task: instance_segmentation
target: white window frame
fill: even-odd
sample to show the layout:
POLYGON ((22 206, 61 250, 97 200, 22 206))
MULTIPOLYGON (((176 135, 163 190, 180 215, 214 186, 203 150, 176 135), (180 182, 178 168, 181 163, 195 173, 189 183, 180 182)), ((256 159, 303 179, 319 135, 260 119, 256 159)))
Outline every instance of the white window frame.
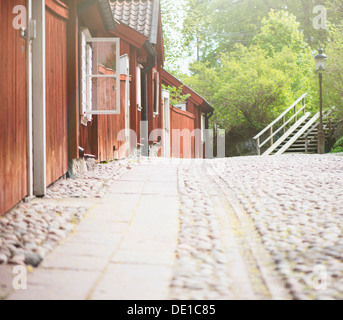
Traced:
POLYGON ((130 82, 130 60, 128 54, 125 54, 120 57, 120 71, 121 75, 125 75, 126 77, 125 90, 125 133, 126 141, 128 141, 129 137, 129 114, 130 102, 129 98, 130 82))
POLYGON ((170 130, 171 126, 170 119, 170 92, 167 90, 162 90, 163 110, 163 149, 163 153, 164 157, 170 157, 170 134, 171 136, 170 130))
MULTIPOLYGON (((84 42, 82 39, 81 48, 81 54, 85 49, 86 55, 86 90, 87 94, 86 103, 84 100, 83 86, 85 85, 85 81, 84 76, 81 69, 81 115, 87 117, 88 121, 90 121, 91 115, 116 115, 120 114, 121 107, 120 103, 121 101, 120 94, 121 96, 120 75, 120 38, 97 38, 91 37, 90 33, 87 28, 82 31, 82 37, 85 36, 85 43, 86 47, 84 48, 84 42), (88 60, 93 58, 87 53, 88 49, 87 49, 90 43, 116 43, 116 75, 98 75, 90 74, 90 69, 88 66, 92 63, 88 60), (91 95, 92 93, 92 78, 116 78, 116 105, 115 110, 93 110, 93 104, 91 95)), ((80 65, 82 69, 84 63, 80 65)), ((83 59, 82 55, 80 59, 83 59)))
POLYGON ((159 115, 160 105, 160 94, 159 96, 160 91, 160 87, 159 85, 160 81, 159 76, 159 72, 155 70, 153 73, 153 88, 154 92, 153 101, 153 109, 154 107, 153 113, 154 117, 155 117, 159 115), (155 102, 155 98, 156 100, 156 105, 155 102), (156 83, 155 81, 156 79, 156 83), (155 83, 155 87, 154 85, 155 83))
POLYGON ((140 113, 142 110, 142 99, 141 82, 141 71, 143 68, 143 66, 139 64, 138 63, 136 70, 136 94, 137 108, 140 113))
POLYGON ((183 103, 181 103, 173 106, 183 111, 187 111, 187 103, 185 102, 183 103))
POLYGON ((204 142, 205 142, 205 138, 206 122, 206 116, 203 112, 201 115, 201 141, 204 142))
POLYGON ((87 89, 88 86, 87 81, 88 81, 87 76, 87 68, 92 68, 92 60, 89 60, 89 56, 93 52, 88 52, 88 48, 87 39, 91 37, 90 33, 88 29, 82 29, 80 37, 80 47, 81 45, 80 52, 80 107, 81 123, 86 126, 88 122, 92 121, 92 115, 87 114, 87 107, 93 104, 89 100, 90 95, 87 89))

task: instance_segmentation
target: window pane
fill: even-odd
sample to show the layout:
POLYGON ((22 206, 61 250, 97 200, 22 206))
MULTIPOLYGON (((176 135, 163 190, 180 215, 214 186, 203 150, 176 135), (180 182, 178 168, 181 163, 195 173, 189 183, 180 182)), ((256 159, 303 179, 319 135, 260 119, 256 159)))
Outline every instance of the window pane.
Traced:
POLYGON ((91 43, 93 54, 93 62, 92 75, 110 75, 115 76, 117 67, 117 56, 116 43, 112 42, 93 42, 91 43))
POLYGON ((119 39, 109 38, 90 38, 87 42, 91 49, 91 54, 88 58, 88 73, 87 71, 88 85, 87 92, 91 95, 91 99, 89 101, 90 109, 89 113, 94 114, 120 114, 120 56, 119 39))
POLYGON ((115 78, 100 78, 92 78, 92 92, 93 96, 92 103, 92 111, 111 111, 116 109, 117 95, 117 83, 115 78))

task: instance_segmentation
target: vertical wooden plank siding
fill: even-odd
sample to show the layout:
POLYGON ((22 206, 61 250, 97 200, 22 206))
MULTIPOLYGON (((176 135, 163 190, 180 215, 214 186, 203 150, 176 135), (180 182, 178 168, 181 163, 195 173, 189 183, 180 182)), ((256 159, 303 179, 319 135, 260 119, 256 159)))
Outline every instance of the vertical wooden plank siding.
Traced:
MULTIPOLYGON (((192 133, 195 127, 195 116, 192 114, 174 107, 171 107, 171 132, 173 133, 173 130, 179 130, 181 131, 185 129, 192 133)), ((195 158, 195 138, 191 136, 191 139, 186 139, 182 138, 178 139, 174 139, 173 135, 172 133, 171 138, 171 156, 175 158, 195 158), (185 148, 186 154, 183 153, 185 148), (177 150, 179 150, 178 152, 174 152, 177 150)))
MULTIPOLYGON (((125 141, 118 141, 118 135, 121 130, 125 129, 125 90, 126 76, 121 75, 121 110, 119 115, 93 115, 93 121, 88 123, 87 127, 83 125, 80 126, 81 134, 80 138, 82 147, 85 148, 85 153, 94 155, 100 161, 108 161, 125 157, 125 154, 118 152, 119 148, 124 145, 125 141)), ((113 93, 111 80, 106 79, 99 83, 99 90, 97 98, 99 106, 105 106, 110 101, 115 101, 116 97, 113 93)))
POLYGON ((47 6, 46 13, 46 137, 47 159, 47 185, 49 185, 68 172, 68 154, 67 97, 67 20, 54 12, 47 6))
MULTIPOLYGON (((125 129, 125 88, 126 76, 121 75, 121 94, 120 98, 121 102, 120 113, 119 115, 105 115, 97 116, 98 120, 99 132, 98 130, 99 138, 99 156, 98 154, 99 161, 109 161, 115 159, 119 159, 125 157, 125 153, 117 151, 125 144, 125 141, 118 141, 118 135, 120 131, 125 129)), ((122 138, 124 139, 124 135, 122 138)))
POLYGON ((68 78, 67 76, 68 117, 68 151, 69 159, 74 159, 79 157, 78 147, 79 145, 79 116, 78 105, 79 101, 78 94, 78 48, 77 25, 77 1, 68 0, 69 10, 69 19, 67 25, 67 40, 68 38, 67 47, 68 56, 67 62, 68 78))
POLYGON ((0 112, 0 216, 10 209, 27 195, 27 140, 26 81, 26 41, 20 37, 20 31, 13 28, 12 23, 14 16, 12 12, 15 5, 26 5, 26 0, 18 0, 14 1, 0 1, 0 36, 2 49, 0 51, 0 71, 1 75, 0 82, 0 99, 1 103, 0 112))

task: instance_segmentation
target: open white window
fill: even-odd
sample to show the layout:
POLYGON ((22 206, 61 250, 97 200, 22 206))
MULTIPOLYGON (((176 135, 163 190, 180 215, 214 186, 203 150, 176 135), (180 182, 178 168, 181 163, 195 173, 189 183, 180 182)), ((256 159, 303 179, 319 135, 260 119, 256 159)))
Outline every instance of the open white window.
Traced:
POLYGON ((81 108, 82 122, 90 121, 92 115, 111 114, 120 114, 120 38, 92 38, 88 30, 84 29, 81 34, 81 96, 81 108))

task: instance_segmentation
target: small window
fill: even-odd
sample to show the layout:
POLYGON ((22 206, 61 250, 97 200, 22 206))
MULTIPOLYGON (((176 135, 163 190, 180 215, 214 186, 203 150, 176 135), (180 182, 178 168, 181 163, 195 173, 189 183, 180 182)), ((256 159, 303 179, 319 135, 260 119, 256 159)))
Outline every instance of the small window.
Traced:
POLYGON ((120 42, 119 38, 92 38, 88 30, 82 30, 81 41, 81 104, 82 108, 81 113, 83 117, 83 121, 90 121, 91 115, 112 114, 120 114, 120 42))
POLYGON ((159 113, 159 108, 160 104, 159 97, 160 90, 159 85, 159 73, 156 71, 154 71, 153 74, 153 97, 154 115, 158 115, 159 113))
POLYGON ((178 104, 173 106, 183 111, 187 111, 187 105, 185 101, 184 103, 178 104))

